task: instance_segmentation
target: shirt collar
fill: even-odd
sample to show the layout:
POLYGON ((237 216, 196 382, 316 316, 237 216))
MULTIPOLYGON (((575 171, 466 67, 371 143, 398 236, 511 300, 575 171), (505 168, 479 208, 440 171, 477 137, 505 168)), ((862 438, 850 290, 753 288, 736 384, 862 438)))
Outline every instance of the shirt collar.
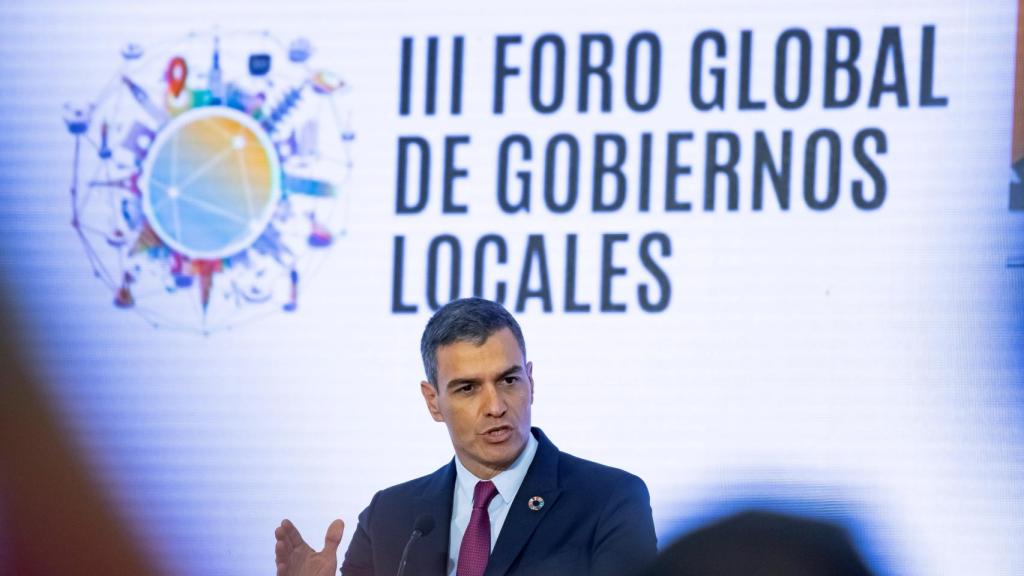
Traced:
MULTIPOLYGON (((507 505, 515 496, 523 482, 536 453, 538 446, 538 442, 531 432, 528 437, 526 446, 510 467, 490 479, 497 489, 498 493, 507 505)), ((461 490, 472 498, 476 484, 483 480, 478 478, 467 469, 456 456, 455 460, 457 475, 457 482, 461 490)))

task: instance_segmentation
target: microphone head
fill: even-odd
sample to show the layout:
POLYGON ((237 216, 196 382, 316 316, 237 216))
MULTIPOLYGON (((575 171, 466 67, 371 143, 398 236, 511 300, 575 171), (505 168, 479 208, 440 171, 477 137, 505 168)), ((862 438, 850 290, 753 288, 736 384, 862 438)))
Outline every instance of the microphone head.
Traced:
POLYGON ((432 515, 428 514, 422 514, 416 518, 414 525, 414 532, 420 532, 421 537, 429 534, 435 528, 435 521, 432 515))

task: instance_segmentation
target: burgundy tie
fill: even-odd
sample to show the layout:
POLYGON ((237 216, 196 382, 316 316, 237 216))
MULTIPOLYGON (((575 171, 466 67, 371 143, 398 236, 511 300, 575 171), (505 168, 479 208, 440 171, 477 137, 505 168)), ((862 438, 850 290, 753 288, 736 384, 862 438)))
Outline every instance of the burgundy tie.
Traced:
POLYGON ((487 507, 498 491, 491 481, 479 481, 474 489, 473 508, 470 520, 463 537, 460 549, 456 576, 482 576, 486 568, 490 552, 490 521, 487 507))

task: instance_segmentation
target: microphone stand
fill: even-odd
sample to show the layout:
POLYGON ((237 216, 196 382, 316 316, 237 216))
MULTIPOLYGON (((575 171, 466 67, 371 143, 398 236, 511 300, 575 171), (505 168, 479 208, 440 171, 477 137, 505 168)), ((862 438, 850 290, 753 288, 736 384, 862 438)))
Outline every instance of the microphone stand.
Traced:
POLYGON ((423 532, 416 528, 412 533, 403 551, 399 565, 397 576, 403 576, 406 567, 408 554, 413 543, 421 537, 423 536, 423 532))

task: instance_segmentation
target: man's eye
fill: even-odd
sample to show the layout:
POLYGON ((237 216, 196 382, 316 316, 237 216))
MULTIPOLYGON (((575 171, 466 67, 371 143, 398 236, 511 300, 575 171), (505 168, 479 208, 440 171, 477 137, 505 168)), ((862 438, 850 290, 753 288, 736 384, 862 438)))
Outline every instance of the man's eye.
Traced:
POLYGON ((473 388, 473 384, 466 384, 456 389, 457 392, 462 393, 467 393, 472 392, 473 388))
POLYGON ((503 381, 507 384, 515 384, 520 379, 516 376, 506 376, 503 381))

